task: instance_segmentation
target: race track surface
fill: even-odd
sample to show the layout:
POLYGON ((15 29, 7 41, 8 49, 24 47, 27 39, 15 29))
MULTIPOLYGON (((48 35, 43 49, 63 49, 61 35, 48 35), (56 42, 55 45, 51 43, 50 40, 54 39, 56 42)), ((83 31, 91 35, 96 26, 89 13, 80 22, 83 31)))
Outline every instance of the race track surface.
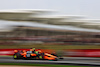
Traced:
POLYGON ((23 59, 14 60, 13 57, 0 57, 0 63, 28 63, 39 64, 37 63, 42 64, 72 64, 85 65, 93 65, 100 66, 100 58, 91 58, 77 57, 64 57, 64 59, 61 59, 57 61, 41 60, 21 60, 23 59))

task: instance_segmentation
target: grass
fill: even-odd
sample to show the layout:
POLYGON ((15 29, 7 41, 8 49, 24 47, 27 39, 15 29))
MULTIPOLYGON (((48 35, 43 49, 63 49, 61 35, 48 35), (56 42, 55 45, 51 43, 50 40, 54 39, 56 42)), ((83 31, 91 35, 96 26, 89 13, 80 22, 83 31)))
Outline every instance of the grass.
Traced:
POLYGON ((51 45, 37 44, 21 44, 23 45, 19 44, 17 45, 0 45, 0 49, 11 49, 22 48, 20 49, 24 48, 28 48, 26 49, 34 47, 37 49, 53 49, 57 50, 68 49, 100 49, 100 45, 51 45))
POLYGON ((26 63, 28 64, 22 63, 0 63, 0 65, 20 65, 24 66, 22 65, 27 66, 40 66, 53 67, 92 67, 90 66, 84 66, 72 65, 62 65, 50 64, 32 64, 26 63))

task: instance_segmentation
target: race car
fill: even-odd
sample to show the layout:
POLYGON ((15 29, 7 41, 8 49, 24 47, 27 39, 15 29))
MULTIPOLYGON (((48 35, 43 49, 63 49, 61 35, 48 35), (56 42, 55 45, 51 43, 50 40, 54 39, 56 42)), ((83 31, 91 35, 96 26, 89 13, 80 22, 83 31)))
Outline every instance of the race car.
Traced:
POLYGON ((36 51, 31 49, 30 51, 22 50, 23 51, 14 50, 15 54, 14 52, 13 58, 16 59, 37 59, 48 60, 52 60, 57 61, 58 59, 62 59, 60 58, 56 55, 55 54, 45 53, 40 50, 36 51))

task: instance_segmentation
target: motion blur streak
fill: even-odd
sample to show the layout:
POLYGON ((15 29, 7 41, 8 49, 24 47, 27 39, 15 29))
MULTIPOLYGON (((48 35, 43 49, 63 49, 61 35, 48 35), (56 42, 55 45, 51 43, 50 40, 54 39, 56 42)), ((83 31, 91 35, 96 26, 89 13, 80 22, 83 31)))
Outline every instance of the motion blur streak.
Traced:
POLYGON ((100 54, 100 20, 86 19, 82 16, 76 15, 77 16, 67 15, 55 15, 55 11, 53 10, 46 10, 38 9, 40 10, 30 9, 15 9, 11 10, 0 10, 0 63, 14 63, 12 62, 19 63, 35 63, 58 64, 69 64, 67 63, 74 64, 83 64, 96 65, 100 65, 100 58, 99 60, 100 54), (31 60, 24 60, 26 59, 33 59, 31 60), (16 59, 22 59, 20 60, 14 60, 16 59), (2 57, 5 55, 6 55, 6 57, 2 57), (64 56, 64 60, 63 58, 64 56), (48 58, 48 62, 47 60, 48 58), (39 60, 36 60, 37 59, 39 60))

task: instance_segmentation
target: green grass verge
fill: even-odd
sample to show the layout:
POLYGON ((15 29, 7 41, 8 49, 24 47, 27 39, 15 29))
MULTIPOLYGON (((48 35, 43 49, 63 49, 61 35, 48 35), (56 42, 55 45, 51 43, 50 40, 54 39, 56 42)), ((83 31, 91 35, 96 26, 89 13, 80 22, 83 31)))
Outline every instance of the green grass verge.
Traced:
POLYGON ((24 66, 22 65, 27 66, 40 66, 53 67, 92 67, 90 66, 84 66, 72 65, 62 65, 50 64, 31 64, 19 63, 0 63, 0 65, 20 65, 24 66))
POLYGON ((37 49, 53 49, 57 50, 68 49, 100 49, 100 45, 50 45, 36 44, 31 44, 23 45, 19 44, 21 45, 0 45, 0 49, 13 49, 22 48, 20 49, 24 48, 28 48, 26 49, 34 47, 37 49))

